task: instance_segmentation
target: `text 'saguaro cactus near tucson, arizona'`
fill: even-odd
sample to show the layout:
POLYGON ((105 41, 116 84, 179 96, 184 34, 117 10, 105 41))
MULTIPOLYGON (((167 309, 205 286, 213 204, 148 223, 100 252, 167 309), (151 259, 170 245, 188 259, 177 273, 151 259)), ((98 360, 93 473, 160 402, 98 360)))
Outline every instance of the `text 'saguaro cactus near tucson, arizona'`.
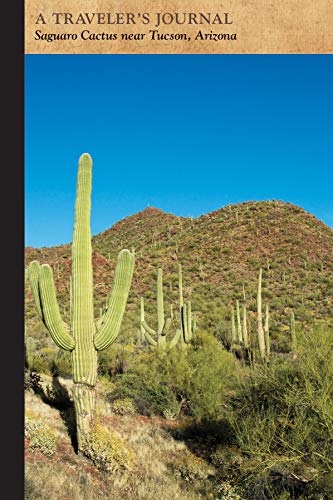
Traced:
POLYGON ((90 222, 92 177, 92 160, 89 154, 83 154, 79 160, 74 228, 72 247, 72 271, 70 297, 70 327, 65 324, 61 317, 56 297, 56 292, 51 267, 46 264, 40 266, 37 261, 30 262, 29 271, 29 276, 32 292, 41 318, 55 343, 60 347, 71 352, 74 387, 73 395, 76 417, 79 450, 84 451, 89 444, 89 436, 92 430, 95 401, 95 387, 97 379, 97 351, 105 349, 115 340, 119 332, 131 283, 134 264, 134 256, 127 250, 123 250, 119 253, 114 277, 113 287, 107 310, 99 320, 94 320, 92 252, 90 222))

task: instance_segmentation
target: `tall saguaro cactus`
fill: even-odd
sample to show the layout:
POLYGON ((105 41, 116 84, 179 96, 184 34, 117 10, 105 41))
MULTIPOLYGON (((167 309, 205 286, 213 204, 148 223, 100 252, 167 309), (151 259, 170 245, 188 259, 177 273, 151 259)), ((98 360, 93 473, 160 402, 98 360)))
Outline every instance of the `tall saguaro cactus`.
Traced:
MULTIPOLYGON (((172 349, 177 343, 180 337, 180 330, 177 329, 174 338, 167 344, 167 340, 166 336, 170 328, 171 322, 171 317, 165 318, 164 310, 163 287, 163 272, 161 268, 159 268, 157 278, 157 329, 155 330, 150 327, 146 322, 142 313, 145 309, 141 309, 141 325, 143 328, 146 339, 149 343, 151 345, 158 348, 158 350, 165 351, 167 348, 172 349)), ((142 308, 144 303, 142 297, 141 299, 142 308)))
POLYGON ((270 319, 269 308, 268 304, 266 304, 265 309, 265 323, 264 328, 265 340, 266 358, 268 359, 270 355, 270 338, 269 327, 270 319))
POLYGON ((182 268, 181 264, 179 262, 178 275, 179 297, 180 316, 182 336, 181 337, 182 343, 182 347, 185 348, 191 342, 192 338, 195 333, 196 329, 196 323, 194 319, 192 322, 192 313, 191 300, 184 304, 183 293, 182 268))
POLYGON ((235 320, 235 313, 234 306, 231 311, 231 341, 232 343, 236 343, 237 341, 236 327, 235 320))
POLYGON ((292 342, 292 350, 295 352, 297 349, 297 339, 295 325, 295 317, 294 312, 292 309, 290 316, 290 331, 292 342))
POLYGON ((260 268, 258 281, 257 300, 257 322, 258 340, 260 357, 264 361, 266 358, 265 337, 262 316, 262 269, 260 268))
POLYGON ((123 250, 119 253, 115 271, 112 291, 106 311, 97 322, 94 318, 92 252, 90 222, 92 178, 92 160, 89 154, 83 154, 79 160, 74 228, 72 247, 72 274, 70 286, 70 325, 65 324, 61 317, 56 297, 56 291, 51 268, 48 264, 41 265, 36 261, 31 262, 29 268, 29 278, 32 291, 39 314, 54 341, 60 348, 71 352, 72 368, 74 385, 73 390, 73 398, 75 408, 79 451, 84 452, 89 445, 89 438, 94 424, 95 390, 97 379, 97 352, 105 349, 114 342, 119 332, 125 309, 132 278, 134 265, 134 256, 127 250, 123 250))
POLYGON ((236 300, 236 308, 237 326, 237 333, 238 341, 241 345, 243 342, 243 335, 241 323, 240 312, 240 307, 239 300, 236 300))
POLYGON ((247 324, 247 310, 245 304, 243 307, 243 323, 242 328, 244 345, 247 350, 249 347, 249 340, 247 324))

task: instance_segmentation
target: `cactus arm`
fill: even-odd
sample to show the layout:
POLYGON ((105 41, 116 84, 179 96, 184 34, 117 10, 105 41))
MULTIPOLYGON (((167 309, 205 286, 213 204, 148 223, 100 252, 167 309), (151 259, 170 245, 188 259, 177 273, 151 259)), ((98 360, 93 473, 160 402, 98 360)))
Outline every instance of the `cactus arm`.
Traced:
POLYGON ((179 329, 177 329, 174 337, 170 342, 168 346, 168 350, 169 350, 175 347, 179 340, 181 335, 181 330, 179 329))
POLYGON ((28 270, 28 274, 30 286, 36 307, 41 320, 44 322, 42 309, 41 304, 39 286, 40 269, 40 265, 38 261, 32 261, 29 266, 28 270))
POLYGON ((113 287, 108 308, 105 314, 101 325, 97 333, 94 338, 95 349, 99 351, 107 348, 116 338, 119 332, 125 309, 132 278, 134 266, 134 256, 127 250, 122 250, 119 254, 114 277, 113 287))
MULTIPOLYGON (((141 297, 140 304, 141 323, 143 320, 144 321, 145 321, 145 317, 144 302, 144 297, 141 297)), ((145 340, 144 339, 144 327, 140 323, 140 327, 141 341, 145 340)))
POLYGON ((191 340, 191 326, 190 322, 191 314, 191 303, 189 302, 188 304, 184 304, 182 308, 182 321, 183 339, 186 344, 188 344, 191 340))
POLYGON ((171 324, 171 317, 169 318, 167 318, 164 325, 163 329, 161 333, 162 336, 166 336, 170 328, 171 324))
POLYGON ((49 265, 45 264, 40 267, 39 287, 41 308, 43 320, 54 342, 61 348, 67 351, 72 351, 75 346, 75 339, 69 334, 69 329, 61 317, 56 297, 56 291, 53 279, 52 271, 49 265))
POLYGON ((141 320, 141 324, 145 331, 147 332, 151 335, 157 335, 157 332, 148 326, 148 325, 144 319, 142 322, 141 320))
POLYGON ((144 329, 144 335, 146 339, 149 343, 150 344, 153 346, 157 346, 158 344, 156 340, 150 335, 146 329, 144 329))

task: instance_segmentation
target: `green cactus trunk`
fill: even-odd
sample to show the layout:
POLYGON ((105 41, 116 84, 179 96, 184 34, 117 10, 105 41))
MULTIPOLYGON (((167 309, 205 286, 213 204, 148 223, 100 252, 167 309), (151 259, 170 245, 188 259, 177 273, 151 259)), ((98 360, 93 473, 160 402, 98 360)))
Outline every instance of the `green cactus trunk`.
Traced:
POLYGON ((236 300, 236 309, 237 327, 237 333, 238 341, 241 345, 243 342, 243 336, 241 324, 240 313, 240 307, 239 300, 236 300))
POLYGON ((269 307, 270 306, 266 305, 265 310, 265 323, 264 330, 265 338, 266 358, 268 359, 270 355, 270 339, 269 324, 270 320, 269 311, 269 307))
POLYGON ((182 267, 179 263, 178 273, 178 277, 179 297, 180 319, 181 323, 181 348, 186 350, 188 345, 191 341, 194 334, 196 330, 196 321, 192 319, 192 309, 191 300, 184 304, 183 295, 182 267))
MULTIPOLYGON (((180 335, 180 331, 177 329, 174 337, 170 342, 167 342, 167 334, 171 325, 172 320, 171 316, 165 319, 164 310, 163 287, 163 272, 161 268, 158 269, 157 284, 157 326, 156 330, 152 329, 145 320, 141 311, 141 324, 146 339, 151 346, 162 352, 172 349, 178 342, 180 335)), ((141 298, 141 304, 143 304, 143 298, 141 298)))
POLYGON ((249 347, 249 341, 247 325, 247 312, 245 304, 243 307, 243 339, 245 348, 248 349, 249 347))
POLYGON ((260 269, 259 274, 258 284, 257 297, 257 321, 258 339, 260 357, 264 362, 266 358, 266 356, 265 337, 263 325, 262 314, 262 298, 261 294, 262 290, 262 269, 260 269))
POLYGON ((92 171, 90 158, 86 156, 81 159, 77 182, 77 194, 75 208, 75 217, 72 247, 72 281, 71 285, 72 291, 71 309, 72 321, 72 334, 75 340, 75 348, 72 352, 73 383, 84 384, 92 387, 96 386, 97 372, 97 353, 93 342, 96 331, 94 320, 92 254, 90 223, 91 199, 92 171))
POLYGON ((76 417, 78 445, 79 451, 84 452, 89 446, 90 435, 94 426, 95 390, 97 379, 97 352, 106 348, 115 340, 119 332, 126 304, 134 267, 134 257, 128 250, 124 250, 119 254, 114 276, 114 283, 107 310, 99 320, 95 323, 93 301, 93 278, 90 221, 92 177, 92 160, 88 154, 83 154, 79 160, 73 241, 72 246, 72 276, 70 280, 70 313, 71 323, 69 327, 62 321, 56 297, 56 292, 51 268, 47 264, 40 267, 37 261, 31 262, 29 268, 29 278, 32 291, 39 314, 55 343, 64 350, 71 351, 72 368, 74 385, 73 396, 76 417))
POLYGON ((231 340, 232 344, 236 343, 237 341, 236 327, 235 320, 235 313, 234 308, 233 306, 231 313, 231 340))

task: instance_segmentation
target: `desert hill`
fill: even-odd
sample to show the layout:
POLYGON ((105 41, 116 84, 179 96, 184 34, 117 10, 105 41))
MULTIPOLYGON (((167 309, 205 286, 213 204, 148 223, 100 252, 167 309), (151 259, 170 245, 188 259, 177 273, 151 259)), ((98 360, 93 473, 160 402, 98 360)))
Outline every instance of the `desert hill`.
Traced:
MULTIPOLYGON (((263 302, 270 305, 273 337, 288 328, 290 309, 294 309, 297 321, 303 325, 312 320, 330 321, 333 316, 332 294, 333 290, 333 231, 323 223, 299 207, 279 201, 251 202, 228 206, 195 219, 174 216, 152 207, 122 220, 109 229, 93 237, 93 259, 96 309, 97 314, 111 288, 113 271, 117 253, 123 248, 135 249, 136 261, 133 283, 128 304, 128 317, 123 327, 134 336, 138 325, 140 296, 145 295, 148 314, 155 311, 156 274, 158 267, 163 267, 165 300, 177 306, 177 262, 182 263, 183 267, 185 295, 191 298, 201 326, 216 331, 227 328, 230 308, 237 298, 244 302, 254 315, 257 277, 259 268, 263 267, 263 302)), ((64 315, 68 314, 69 276, 71 272, 71 249, 69 244, 56 247, 35 249, 30 247, 26 248, 26 266, 33 259, 48 263, 53 267, 59 300, 63 307, 64 315)), ((34 321, 36 315, 29 291, 27 297, 27 317, 34 321)))

